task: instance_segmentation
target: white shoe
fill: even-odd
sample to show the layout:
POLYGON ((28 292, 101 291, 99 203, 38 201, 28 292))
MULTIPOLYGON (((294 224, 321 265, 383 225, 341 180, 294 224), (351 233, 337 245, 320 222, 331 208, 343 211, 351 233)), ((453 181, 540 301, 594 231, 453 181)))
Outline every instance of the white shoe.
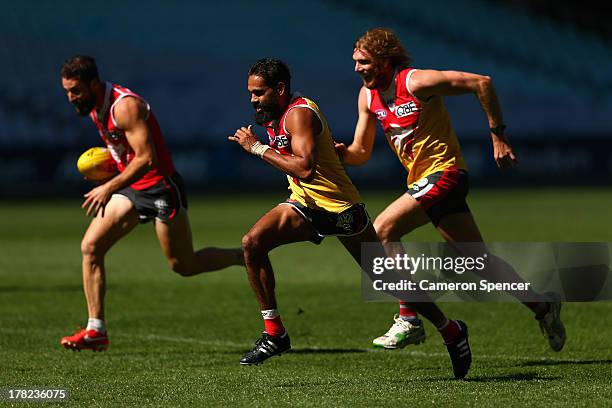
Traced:
POLYGON ((424 342, 426 335, 422 321, 418 319, 408 321, 403 319, 396 314, 394 317, 394 323, 388 331, 383 335, 373 340, 373 346, 379 348, 392 349, 403 348, 410 344, 419 344, 424 342))
POLYGON ((550 307, 549 311, 540 319, 538 319, 539 325, 543 335, 547 339, 552 350, 558 352, 563 348, 566 340, 566 333, 565 328, 560 318, 561 302, 557 301, 549 302, 550 307))

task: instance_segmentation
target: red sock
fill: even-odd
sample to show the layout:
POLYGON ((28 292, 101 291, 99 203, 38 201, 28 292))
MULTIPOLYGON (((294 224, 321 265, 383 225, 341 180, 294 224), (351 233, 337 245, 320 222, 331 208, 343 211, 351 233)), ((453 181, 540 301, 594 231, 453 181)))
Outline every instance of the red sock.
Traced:
POLYGON ((445 343, 448 344, 452 343, 457 337, 461 331, 459 324, 453 320, 447 319, 446 323, 442 326, 437 328, 443 338, 445 343))
POLYGON ((279 313, 275 308, 270 310, 262 310, 261 312, 264 320, 265 330, 266 333, 272 336, 279 336, 285 333, 285 329, 282 322, 279 313))
POLYGON ((409 306, 407 302, 401 301, 399 301, 400 308, 399 309, 399 315, 400 317, 409 318, 417 318, 417 312, 409 306))

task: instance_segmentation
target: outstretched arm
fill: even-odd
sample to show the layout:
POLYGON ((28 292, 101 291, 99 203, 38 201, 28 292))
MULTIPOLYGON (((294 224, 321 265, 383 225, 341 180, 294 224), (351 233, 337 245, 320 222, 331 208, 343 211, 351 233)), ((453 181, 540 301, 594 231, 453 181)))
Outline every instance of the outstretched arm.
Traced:
POLYGON ((487 117, 491 134, 494 152, 494 158, 499 168, 513 167, 517 164, 517 159, 507 138, 504 134, 504 125, 501 107, 490 77, 465 72, 453 71, 418 70, 410 77, 409 91, 418 98, 425 101, 436 95, 444 96, 471 93, 475 94, 481 106, 487 117))
POLYGON ((353 142, 347 147, 342 143, 336 143, 335 148, 343 163, 349 165, 358 166, 363 164, 368 161, 371 156, 374 144, 376 132, 376 117, 368 110, 367 101, 366 88, 362 87, 359 94, 358 101, 358 119, 355 130, 353 142))
POLYGON ((251 129, 251 126, 238 129, 235 134, 227 139, 237 142, 246 151, 259 156, 274 167, 295 178, 303 180, 309 180, 314 176, 316 164, 314 154, 316 145, 315 138, 322 130, 322 124, 318 117, 311 109, 295 107, 287 115, 285 121, 285 127, 291 138, 291 149, 292 155, 283 155, 261 144, 251 129))

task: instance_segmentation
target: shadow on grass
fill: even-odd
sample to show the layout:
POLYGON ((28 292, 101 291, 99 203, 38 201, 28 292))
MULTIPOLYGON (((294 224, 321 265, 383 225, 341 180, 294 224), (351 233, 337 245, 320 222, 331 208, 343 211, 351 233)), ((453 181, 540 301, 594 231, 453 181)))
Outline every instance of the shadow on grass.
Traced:
POLYGON ((563 377, 555 376, 541 376, 537 373, 520 373, 510 374, 498 376, 483 376, 469 377, 463 380, 467 382, 502 383, 518 382, 527 381, 550 381, 559 380, 563 377))
POLYGON ((364 350, 365 349, 349 348, 344 349, 340 348, 301 348, 299 349, 293 349, 289 352, 292 354, 334 354, 357 353, 364 353, 368 351, 364 350))
POLYGON ((607 365, 612 364, 612 360, 610 359, 581 360, 575 359, 568 359, 566 360, 534 360, 524 361, 516 364, 516 366, 532 367, 533 366, 550 366, 573 365, 607 365))
MULTIPOLYGON (((367 350, 359 349, 351 349, 311 348, 303 348, 297 349, 293 348, 286 352, 282 353, 282 355, 292 355, 296 354, 301 355, 314 355, 319 354, 323 355, 328 354, 342 354, 361 353, 365 353, 367 350)), ((215 351, 215 353, 219 354, 234 355, 237 353, 244 353, 251 350, 253 348, 248 348, 233 346, 235 347, 227 347, 223 350, 215 351)))
POLYGON ((83 287, 80 283, 79 285, 68 285, 46 286, 0 286, 0 293, 21 292, 62 292, 83 291, 83 287))
POLYGON ((437 378, 427 378, 411 380, 411 381, 424 382, 434 382, 438 381, 442 382, 453 381, 461 381, 479 383, 506 383, 519 382, 542 381, 553 381, 562 379, 562 377, 554 376, 542 376, 534 372, 530 372, 526 373, 517 373, 504 375, 492 376, 483 375, 479 376, 470 376, 468 373, 468 377, 462 380, 456 380, 451 377, 437 378))

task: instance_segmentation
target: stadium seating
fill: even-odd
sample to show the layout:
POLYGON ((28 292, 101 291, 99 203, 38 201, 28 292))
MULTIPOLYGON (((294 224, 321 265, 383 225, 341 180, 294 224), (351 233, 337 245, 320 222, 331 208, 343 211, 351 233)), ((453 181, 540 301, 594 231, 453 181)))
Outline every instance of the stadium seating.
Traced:
MULTIPOLYGON (((62 126, 62 136, 57 138, 57 124, 70 121, 71 109, 64 101, 57 76, 59 65, 66 56, 81 52, 94 54, 98 59, 104 76, 132 87, 150 100, 172 141, 195 142, 203 137, 216 138, 251 118, 243 87, 245 71, 254 60, 262 56, 278 56, 292 64, 297 84, 322 104, 337 132, 350 135, 354 113, 354 102, 358 81, 351 76, 350 44, 365 28, 380 24, 395 27, 414 57, 416 66, 459 69, 493 75, 508 112, 520 119, 528 118, 535 106, 561 99, 575 101, 576 106, 596 97, 600 105, 610 110, 612 94, 608 67, 612 67, 612 53, 609 45, 546 19, 539 19, 478 1, 451 2, 432 0, 425 6, 414 2, 370 1, 317 1, 306 7, 275 1, 269 2, 264 14, 273 25, 253 21, 253 3, 244 0, 225 5, 191 2, 172 8, 158 0, 143 8, 134 3, 108 2, 108 11, 121 7, 123 13, 111 17, 87 8, 67 24, 60 23, 78 3, 74 2, 23 2, 13 5, 1 18, 0 52, 3 95, 0 99, 0 115, 14 118, 3 122, 0 144, 74 143, 86 126, 62 126), (300 22, 295 24, 287 15, 300 15, 300 22), (251 22, 253 28, 244 29, 251 22)), ((459 129, 474 130, 457 113, 459 129)), ((549 120, 540 120, 536 127, 551 129, 549 120)))

